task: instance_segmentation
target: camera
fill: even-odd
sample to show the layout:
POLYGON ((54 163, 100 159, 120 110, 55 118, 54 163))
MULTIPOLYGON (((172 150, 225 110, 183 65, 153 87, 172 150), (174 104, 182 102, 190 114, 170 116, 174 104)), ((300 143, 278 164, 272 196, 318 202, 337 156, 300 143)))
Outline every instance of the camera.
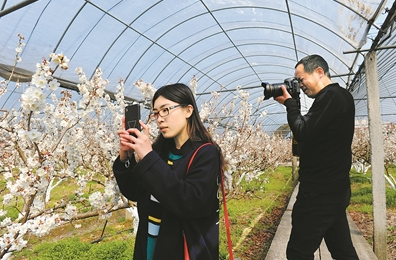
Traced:
POLYGON ((300 89, 300 84, 299 82, 296 78, 292 77, 294 78, 289 78, 285 79, 283 83, 277 83, 271 84, 263 82, 262 81, 261 85, 264 89, 264 100, 266 100, 272 97, 276 98, 274 97, 282 96, 283 94, 281 87, 283 85, 285 85, 286 89, 289 93, 294 99, 299 99, 300 89))
MULTIPOLYGON (((266 100, 272 97, 276 97, 284 95, 283 94, 283 92, 281 88, 282 85, 285 85, 286 89, 293 99, 295 99, 299 108, 300 108, 300 82, 296 78, 292 77, 293 78, 289 78, 285 79, 283 83, 279 83, 271 84, 262 82, 261 86, 264 88, 264 99, 266 100)), ((299 156, 298 142, 295 139, 293 135, 292 140, 292 152, 294 156, 299 156)))

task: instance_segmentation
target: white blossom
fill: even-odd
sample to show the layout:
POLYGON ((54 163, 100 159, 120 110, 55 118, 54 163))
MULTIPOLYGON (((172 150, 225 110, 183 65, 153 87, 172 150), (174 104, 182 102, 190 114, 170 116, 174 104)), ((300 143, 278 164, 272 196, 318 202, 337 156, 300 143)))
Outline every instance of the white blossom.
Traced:
POLYGON ((27 139, 31 141, 32 142, 36 142, 40 141, 41 135, 41 134, 37 129, 33 129, 31 130, 26 132, 27 139))
POLYGON ((101 192, 97 191, 98 192, 95 192, 89 196, 89 201, 92 206, 97 209, 100 209, 104 204, 105 203, 103 194, 101 192))
POLYGON ((10 193, 3 195, 3 204, 6 205, 10 203, 11 203, 14 198, 14 196, 10 193))
POLYGON ((12 223, 12 221, 10 217, 7 217, 3 219, 0 224, 1 227, 5 227, 11 225, 12 223))
POLYGON ((37 87, 42 89, 45 88, 46 85, 48 80, 47 79, 44 75, 41 75, 36 73, 32 76, 32 80, 31 83, 37 87))
POLYGON ((7 213, 7 211, 2 209, 0 209, 0 217, 2 217, 6 215, 7 213))
POLYGON ((54 79, 50 81, 49 84, 48 89, 52 91, 55 91, 60 85, 60 83, 56 80, 58 79, 54 79))
POLYGON ((30 87, 26 89, 25 93, 21 95, 21 100, 22 104, 21 105, 25 110, 32 111, 40 111, 44 109, 45 105, 45 97, 42 90, 40 88, 36 87, 30 87))
POLYGON ((156 90, 153 85, 149 83, 146 83, 141 79, 134 83, 134 87, 135 86, 139 89, 142 94, 145 100, 146 99, 151 99, 151 98, 154 94, 156 90))
POLYGON ((68 220, 72 219, 73 217, 77 215, 78 211, 77 213, 77 207, 73 205, 69 204, 68 204, 65 209, 65 211, 64 218, 68 220))

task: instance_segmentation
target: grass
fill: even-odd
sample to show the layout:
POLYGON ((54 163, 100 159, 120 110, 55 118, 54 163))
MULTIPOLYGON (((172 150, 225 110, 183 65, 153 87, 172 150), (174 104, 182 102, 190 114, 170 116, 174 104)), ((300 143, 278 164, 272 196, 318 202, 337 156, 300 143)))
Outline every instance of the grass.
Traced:
MULTIPOLYGON (((373 201, 372 194, 372 183, 371 185, 372 172, 369 170, 366 174, 358 173, 352 169, 351 174, 351 182, 352 194, 351 203, 348 209, 365 213, 372 215, 372 205, 373 201)), ((392 211, 396 211, 396 190, 392 189, 389 184, 386 184, 386 203, 387 209, 392 211)), ((388 168, 390 174, 396 177, 396 166, 394 167, 388 168)))
MULTIPOLYGON (((245 260, 246 252, 254 250, 254 242, 249 237, 259 230, 261 231, 270 229, 278 223, 270 223, 268 227, 262 220, 267 218, 271 219, 272 211, 277 208, 285 206, 285 198, 289 199, 294 187, 294 183, 291 178, 291 167, 278 167, 275 171, 269 172, 260 176, 258 180, 248 183, 242 183, 242 191, 245 192, 245 196, 228 200, 227 203, 231 225, 231 238, 233 242, 234 256, 245 260)), ((223 226, 220 231, 221 235, 220 251, 220 255, 219 259, 227 259, 228 253, 226 243, 226 233, 223 226)))
MULTIPOLYGON (((351 171, 351 181, 352 193, 351 202, 347 210, 352 214, 357 213, 364 214, 357 219, 357 223, 368 243, 372 245, 373 243, 373 209, 372 186, 371 182, 372 172, 368 170, 367 174, 364 174, 351 171)), ((387 247, 388 259, 395 259, 396 252, 395 248, 396 242, 395 222, 390 220, 396 213, 396 191, 390 185, 386 183, 386 209, 388 217, 387 230, 387 247)), ((396 166, 388 168, 388 172, 393 176, 396 177, 396 166)))
MULTIPOLYGON (((253 235, 264 230, 270 230, 276 228, 276 223, 270 221, 266 224, 263 220, 269 219, 274 210, 284 206, 294 188, 294 183, 291 178, 291 167, 280 167, 273 171, 267 172, 252 182, 243 182, 237 194, 227 201, 227 205, 231 227, 231 234, 234 250, 234 256, 245 260, 246 253, 255 249, 254 241, 249 238, 253 235)), ((72 257, 79 255, 80 259, 100 259, 92 256, 98 251, 110 257, 106 259, 125 259, 118 255, 111 258, 110 255, 116 255, 112 250, 118 251, 121 249, 129 254, 128 259, 132 256, 134 237, 132 233, 132 220, 126 219, 124 209, 114 213, 105 228, 102 240, 98 243, 90 243, 100 238, 105 224, 104 220, 96 218, 81 220, 56 228, 47 236, 40 238, 33 236, 29 237, 28 247, 19 252, 15 252, 12 257, 13 260, 44 260, 52 258, 45 258, 53 252, 58 252, 65 248, 70 251, 69 247, 78 244, 74 250, 81 249, 92 258, 85 258, 78 252, 71 253, 72 257), (80 224, 82 228, 75 229, 76 224, 80 224), (106 243, 108 247, 101 249, 106 243)), ((220 259, 228 259, 227 241, 224 223, 220 222, 220 259)), ((66 182, 59 185, 54 191, 59 198, 66 196, 70 191, 66 182)), ((221 210, 220 216, 223 220, 223 208, 220 204, 221 210)), ((63 259, 70 259, 63 255, 63 259)))
POLYGON ((50 243, 44 243, 37 245, 31 254, 27 257, 28 259, 43 260, 61 259, 64 260, 73 260, 77 259, 82 260, 89 260, 93 259, 98 260, 114 259, 121 260, 130 260, 133 253, 132 248, 126 241, 111 241, 106 243, 98 244, 83 243, 78 237, 72 237, 58 242, 50 243))
MULTIPOLYGON (((91 250, 91 251, 100 250, 97 249, 114 242, 121 242, 125 245, 125 250, 130 253, 127 259, 131 259, 134 242, 135 240, 132 234, 132 221, 125 218, 125 210, 120 210, 113 213, 105 228, 106 221, 97 217, 76 221, 72 223, 61 226, 51 231, 49 235, 42 237, 30 236, 29 238, 28 247, 19 252, 14 252, 12 259, 15 260, 26 260, 24 259, 39 260, 46 259, 45 257, 50 252, 54 250, 61 251, 62 248, 68 248, 77 243, 85 246, 80 246, 76 249, 85 247, 84 251, 91 250), (82 226, 79 228, 75 228, 76 223, 82 226), (91 243, 101 239, 100 243, 91 243)), ((118 249, 123 245, 111 245, 110 248, 118 249)), ((50 258, 53 259, 61 259, 65 260, 70 259, 65 256, 61 258, 50 258)), ((82 259, 84 258, 69 258, 71 259, 82 259)), ((122 258, 112 258, 117 260, 122 258)), ((100 259, 98 258, 90 258, 93 259, 100 259)), ((77 255, 78 251, 74 254, 77 255)))

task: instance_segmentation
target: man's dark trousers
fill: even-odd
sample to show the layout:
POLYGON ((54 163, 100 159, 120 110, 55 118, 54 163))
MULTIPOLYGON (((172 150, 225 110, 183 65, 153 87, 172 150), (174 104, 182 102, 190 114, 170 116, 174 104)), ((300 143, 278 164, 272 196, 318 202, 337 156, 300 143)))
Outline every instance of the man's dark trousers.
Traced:
POLYGON ((299 191, 292 212, 292 229, 287 248, 287 260, 314 260, 314 252, 318 249, 323 238, 324 239, 333 259, 340 260, 357 260, 359 259, 351 240, 350 231, 346 214, 346 209, 349 204, 352 190, 348 189, 342 192, 330 193, 324 193, 326 194, 299 191))

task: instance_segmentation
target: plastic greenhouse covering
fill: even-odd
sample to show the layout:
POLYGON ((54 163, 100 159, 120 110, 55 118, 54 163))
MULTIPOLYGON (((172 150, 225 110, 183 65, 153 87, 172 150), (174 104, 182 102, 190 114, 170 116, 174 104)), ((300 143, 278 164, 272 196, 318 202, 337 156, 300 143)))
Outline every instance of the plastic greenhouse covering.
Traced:
MULTIPOLYGON (((29 0, 2 0, 1 4, 0 19, 0 76, 8 80, 15 58, 15 51, 19 33, 25 37, 25 44, 12 81, 29 82, 37 64, 51 53, 64 53, 70 60, 70 69, 65 71, 57 70, 55 76, 64 88, 75 89, 79 79, 74 69, 81 66, 88 77, 92 76, 97 68, 103 69, 103 77, 110 80, 106 90, 111 93, 115 93, 118 80, 122 78, 125 82, 125 95, 128 99, 142 102, 143 97, 133 83, 140 79, 153 84, 156 88, 169 83, 182 82, 188 84, 193 77, 197 80, 196 94, 198 106, 213 99, 212 91, 219 94, 217 101, 220 107, 235 100, 237 112, 240 100, 233 97, 242 89, 249 94, 248 100, 252 105, 252 120, 260 120, 264 130, 271 133, 287 124, 285 108, 272 99, 266 100, 259 104, 258 100, 263 97, 262 82, 279 83, 294 75, 294 67, 297 61, 309 54, 320 54, 328 61, 332 80, 351 90, 355 98, 357 118, 367 118, 365 79, 363 64, 365 52, 353 52, 360 49, 370 48, 388 17, 392 15, 392 1, 324 0, 320 1, 304 0, 267 1, 259 0, 147 0, 143 1, 121 0, 116 1, 98 0, 29 0), (267 116, 259 117, 264 112, 267 116)), ((395 122, 396 55, 395 48, 378 50, 378 68, 382 118, 384 122, 395 122)), ((15 84, 11 84, 0 100, 0 109, 18 108, 20 95, 25 85, 17 88, 15 84)), ((376 46, 395 46, 394 16, 388 23, 388 29, 376 46)), ((303 113, 308 110, 313 101, 301 93, 301 106, 303 113)), ((147 116, 148 109, 142 112, 147 116)), ((227 117, 223 123, 227 125, 227 117)))

